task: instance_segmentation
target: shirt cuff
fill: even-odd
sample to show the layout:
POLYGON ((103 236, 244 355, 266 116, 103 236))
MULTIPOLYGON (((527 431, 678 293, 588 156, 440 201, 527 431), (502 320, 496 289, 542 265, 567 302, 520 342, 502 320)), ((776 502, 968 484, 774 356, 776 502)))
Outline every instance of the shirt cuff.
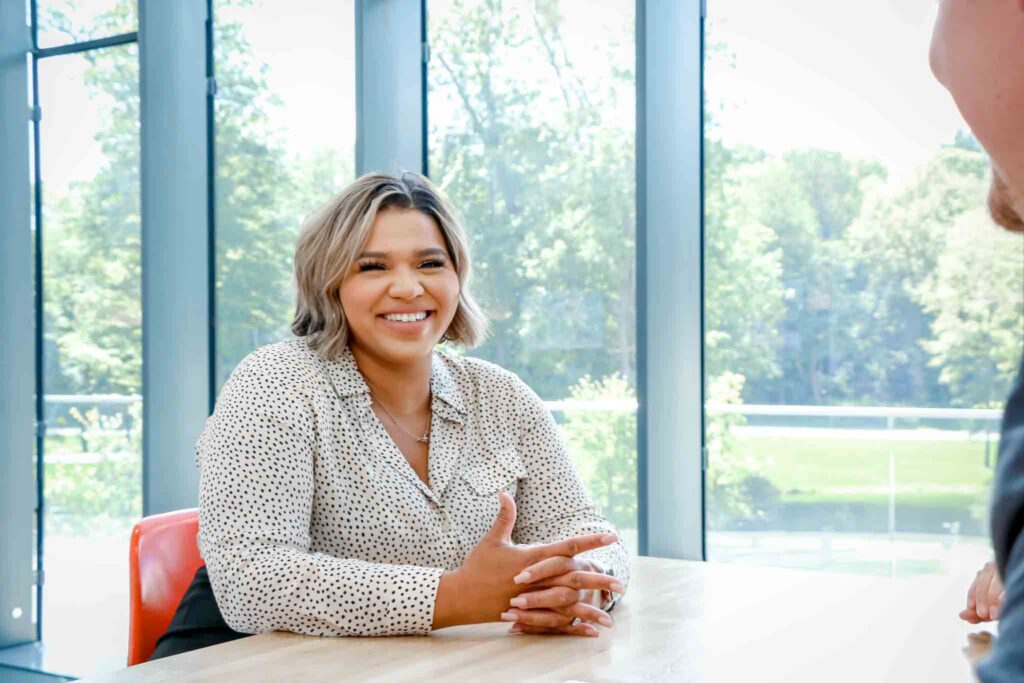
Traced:
POLYGON ((431 633, 435 607, 435 603, 441 577, 445 570, 438 568, 411 566, 402 566, 401 573, 393 578, 393 588, 392 609, 389 616, 391 634, 398 635, 402 634, 425 635, 431 633))

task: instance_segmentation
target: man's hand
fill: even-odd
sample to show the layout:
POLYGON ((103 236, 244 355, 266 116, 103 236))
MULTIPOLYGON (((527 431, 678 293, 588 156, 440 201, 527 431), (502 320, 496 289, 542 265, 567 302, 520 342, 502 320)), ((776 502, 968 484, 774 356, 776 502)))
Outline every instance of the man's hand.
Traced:
POLYGON ((977 574, 968 591, 967 598, 967 607, 959 613, 960 618, 973 624, 999 619, 999 612, 1005 593, 1002 582, 999 576, 995 563, 990 561, 986 563, 977 574))

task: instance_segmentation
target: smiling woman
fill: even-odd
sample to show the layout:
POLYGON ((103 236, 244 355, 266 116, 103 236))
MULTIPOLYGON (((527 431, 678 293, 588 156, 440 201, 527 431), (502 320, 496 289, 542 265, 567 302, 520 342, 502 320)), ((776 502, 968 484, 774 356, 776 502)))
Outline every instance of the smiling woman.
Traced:
MULTIPOLYGON (((446 626, 502 620, 512 623, 512 632, 598 636, 597 625, 612 626, 608 611, 628 582, 628 557, 611 524, 596 510, 569 459, 554 420, 539 398, 516 375, 485 361, 438 352, 435 347, 444 339, 468 348, 482 341, 487 321, 471 296, 469 243, 450 206, 423 176, 372 174, 359 179, 311 217, 300 234, 295 261, 298 294, 293 330, 299 338, 263 347, 243 359, 226 384, 196 448, 200 473, 200 547, 216 602, 228 626, 241 634, 281 630, 333 636, 421 634, 446 626)), ((181 604, 174 629, 187 622, 188 605, 181 604)), ((159 656, 183 651, 167 638, 159 656)))

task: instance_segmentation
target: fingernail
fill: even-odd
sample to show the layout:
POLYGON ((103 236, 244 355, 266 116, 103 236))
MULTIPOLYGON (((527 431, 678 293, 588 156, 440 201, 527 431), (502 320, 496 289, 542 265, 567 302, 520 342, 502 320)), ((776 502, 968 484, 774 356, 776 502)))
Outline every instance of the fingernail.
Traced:
POLYGON ((513 578, 515 583, 528 583, 531 579, 531 574, 528 572, 522 572, 513 578))
POLYGON ((611 618, 606 615, 599 618, 599 623, 606 627, 612 627, 613 623, 611 618))
POLYGON ((620 593, 624 593, 624 586, 620 582, 616 581, 610 584, 610 587, 613 592, 620 593))
POLYGON ((585 630, 586 635, 589 637, 598 637, 599 633, 596 628, 592 627, 592 626, 585 630))
POLYGON ((522 632, 522 627, 517 623, 511 626, 508 632, 508 633, 513 634, 522 632))
POLYGON ((521 608, 525 608, 527 605, 527 599, 523 597, 517 597, 510 600, 510 605, 514 607, 521 608))
POLYGON ((502 621, 511 621, 513 622, 517 621, 517 615, 511 612, 503 612, 500 616, 502 621))
POLYGON ((616 535, 611 534, 606 534, 601 537, 602 543, 606 544, 610 544, 614 543, 618 540, 616 535))

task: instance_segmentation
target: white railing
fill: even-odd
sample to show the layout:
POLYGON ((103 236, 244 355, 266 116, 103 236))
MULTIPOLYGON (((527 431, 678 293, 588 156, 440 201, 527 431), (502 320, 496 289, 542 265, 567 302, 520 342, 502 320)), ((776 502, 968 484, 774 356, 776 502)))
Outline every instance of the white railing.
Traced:
POLYGON ((859 418, 913 418, 943 420, 1001 420, 1003 410, 987 409, 934 408, 893 406, 827 406, 730 404, 708 403, 706 409, 708 414, 739 414, 747 416, 781 416, 859 418))
MULTIPOLYGON (((828 406, 707 403, 706 410, 707 415, 734 415, 768 417, 859 418, 877 418, 886 420, 885 429, 870 429, 815 427, 740 426, 735 429, 751 436, 766 436, 785 431, 795 437, 806 431, 807 436, 833 436, 844 439, 913 440, 957 441, 962 440, 991 440, 997 433, 1003 411, 995 409, 934 408, 894 406, 828 406), (975 421, 986 424, 983 429, 967 431, 962 429, 894 429, 896 419, 924 419, 940 421, 975 421)), ((637 400, 631 399, 584 400, 565 399, 543 402, 552 413, 581 412, 630 413, 637 411, 637 400)), ((48 394, 43 397, 47 404, 128 405, 142 402, 142 396, 113 394, 48 394)), ((104 458, 127 458, 138 456, 130 452, 104 454, 55 452, 46 454, 48 462, 88 463, 104 458)), ((129 435, 130 429, 82 429, 74 427, 49 427, 46 433, 51 436, 78 437, 129 435)))
POLYGON ((142 402, 142 395, 100 394, 91 394, 87 395, 79 394, 44 394, 44 402, 51 404, 88 404, 92 405, 105 404, 127 404, 142 402))
MULTIPOLYGON (((832 406, 717 403, 710 402, 706 406, 707 415, 738 414, 748 416, 773 416, 859 418, 865 417, 888 418, 912 418, 946 420, 1001 420, 1002 410, 993 409, 937 408, 894 406, 832 406)), ((638 402, 633 399, 585 400, 564 399, 543 402, 551 412, 636 412, 638 402)), ((141 402, 143 396, 114 394, 68 395, 46 394, 43 399, 50 404, 129 404, 141 402)))
MULTIPOLYGON (((894 406, 836 406, 745 404, 708 402, 705 407, 707 415, 734 414, 749 416, 866 418, 910 418, 944 420, 965 420, 998 421, 1002 416, 1002 410, 993 409, 934 408, 894 406)), ((568 400, 545 401, 545 406, 552 412, 634 412, 638 409, 636 399, 582 400, 568 400)))

